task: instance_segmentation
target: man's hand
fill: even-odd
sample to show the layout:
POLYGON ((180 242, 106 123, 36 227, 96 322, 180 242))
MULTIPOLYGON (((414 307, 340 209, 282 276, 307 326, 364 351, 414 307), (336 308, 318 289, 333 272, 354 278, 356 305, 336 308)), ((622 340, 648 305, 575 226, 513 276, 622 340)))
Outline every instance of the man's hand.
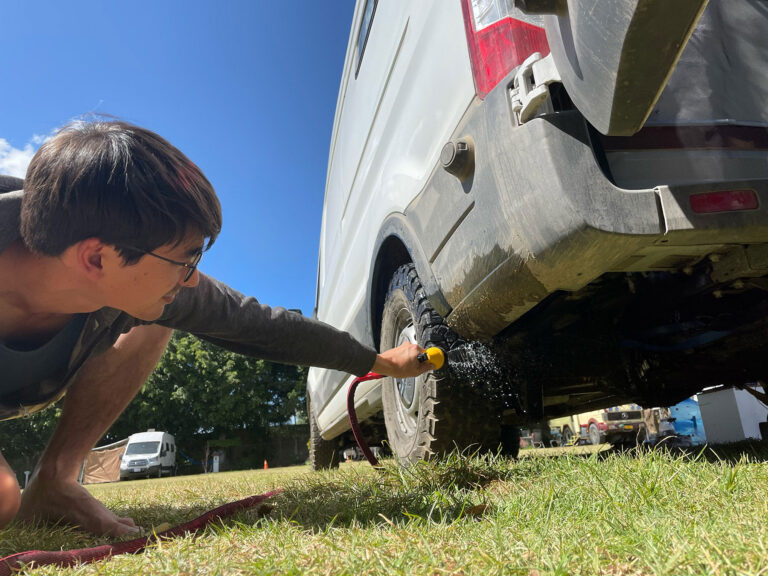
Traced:
POLYGON ((373 367, 372 371, 381 374, 398 378, 415 377, 436 368, 431 362, 419 362, 418 355, 424 352, 424 349, 415 344, 406 342, 399 346, 388 350, 378 355, 373 367))

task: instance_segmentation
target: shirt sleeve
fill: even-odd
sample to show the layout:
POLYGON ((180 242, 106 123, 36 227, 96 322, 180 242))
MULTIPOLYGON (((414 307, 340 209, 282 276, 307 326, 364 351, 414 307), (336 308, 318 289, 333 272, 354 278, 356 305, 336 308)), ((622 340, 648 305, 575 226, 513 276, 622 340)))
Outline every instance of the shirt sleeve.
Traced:
POLYGON ((376 358, 376 350, 357 341, 349 334, 327 324, 279 307, 273 308, 262 304, 252 297, 247 297, 218 281, 200 273, 197 287, 183 288, 172 303, 167 306, 157 324, 188 332, 231 351, 280 363, 333 369, 361 376, 371 370, 376 358))

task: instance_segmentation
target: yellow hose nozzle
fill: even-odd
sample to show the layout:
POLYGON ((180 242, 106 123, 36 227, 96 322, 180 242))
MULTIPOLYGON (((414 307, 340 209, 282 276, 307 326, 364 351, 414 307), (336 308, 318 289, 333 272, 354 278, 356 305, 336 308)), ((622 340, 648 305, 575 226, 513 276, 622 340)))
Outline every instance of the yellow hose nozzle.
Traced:
POLYGON ((445 360, 445 355, 442 349, 435 347, 431 347, 426 349, 423 353, 419 354, 417 358, 421 362, 428 361, 434 365, 436 370, 441 369, 444 364, 445 360))

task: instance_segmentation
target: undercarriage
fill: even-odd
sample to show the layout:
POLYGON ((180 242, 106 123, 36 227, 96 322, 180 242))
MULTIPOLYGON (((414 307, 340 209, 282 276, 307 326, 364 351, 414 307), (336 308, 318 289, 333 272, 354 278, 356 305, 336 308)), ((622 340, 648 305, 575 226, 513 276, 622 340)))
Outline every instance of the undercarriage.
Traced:
POLYGON ((698 265, 679 272, 610 273, 576 293, 556 292, 533 311, 496 336, 488 347, 504 376, 493 383, 487 382, 488 394, 504 401, 506 414, 515 421, 534 421, 632 402, 647 406, 669 406, 707 387, 721 384, 739 385, 768 379, 768 277, 730 279, 726 282, 714 282, 712 261, 704 259, 698 265))

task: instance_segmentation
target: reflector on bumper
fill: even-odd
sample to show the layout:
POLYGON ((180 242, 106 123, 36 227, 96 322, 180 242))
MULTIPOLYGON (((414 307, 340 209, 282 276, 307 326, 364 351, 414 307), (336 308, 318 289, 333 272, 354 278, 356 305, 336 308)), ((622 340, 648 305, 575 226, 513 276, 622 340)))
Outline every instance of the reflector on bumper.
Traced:
POLYGON ((751 189, 723 191, 695 194, 690 196, 690 204, 693 211, 697 213, 713 213, 748 210, 758 209, 759 203, 756 192, 751 189))

